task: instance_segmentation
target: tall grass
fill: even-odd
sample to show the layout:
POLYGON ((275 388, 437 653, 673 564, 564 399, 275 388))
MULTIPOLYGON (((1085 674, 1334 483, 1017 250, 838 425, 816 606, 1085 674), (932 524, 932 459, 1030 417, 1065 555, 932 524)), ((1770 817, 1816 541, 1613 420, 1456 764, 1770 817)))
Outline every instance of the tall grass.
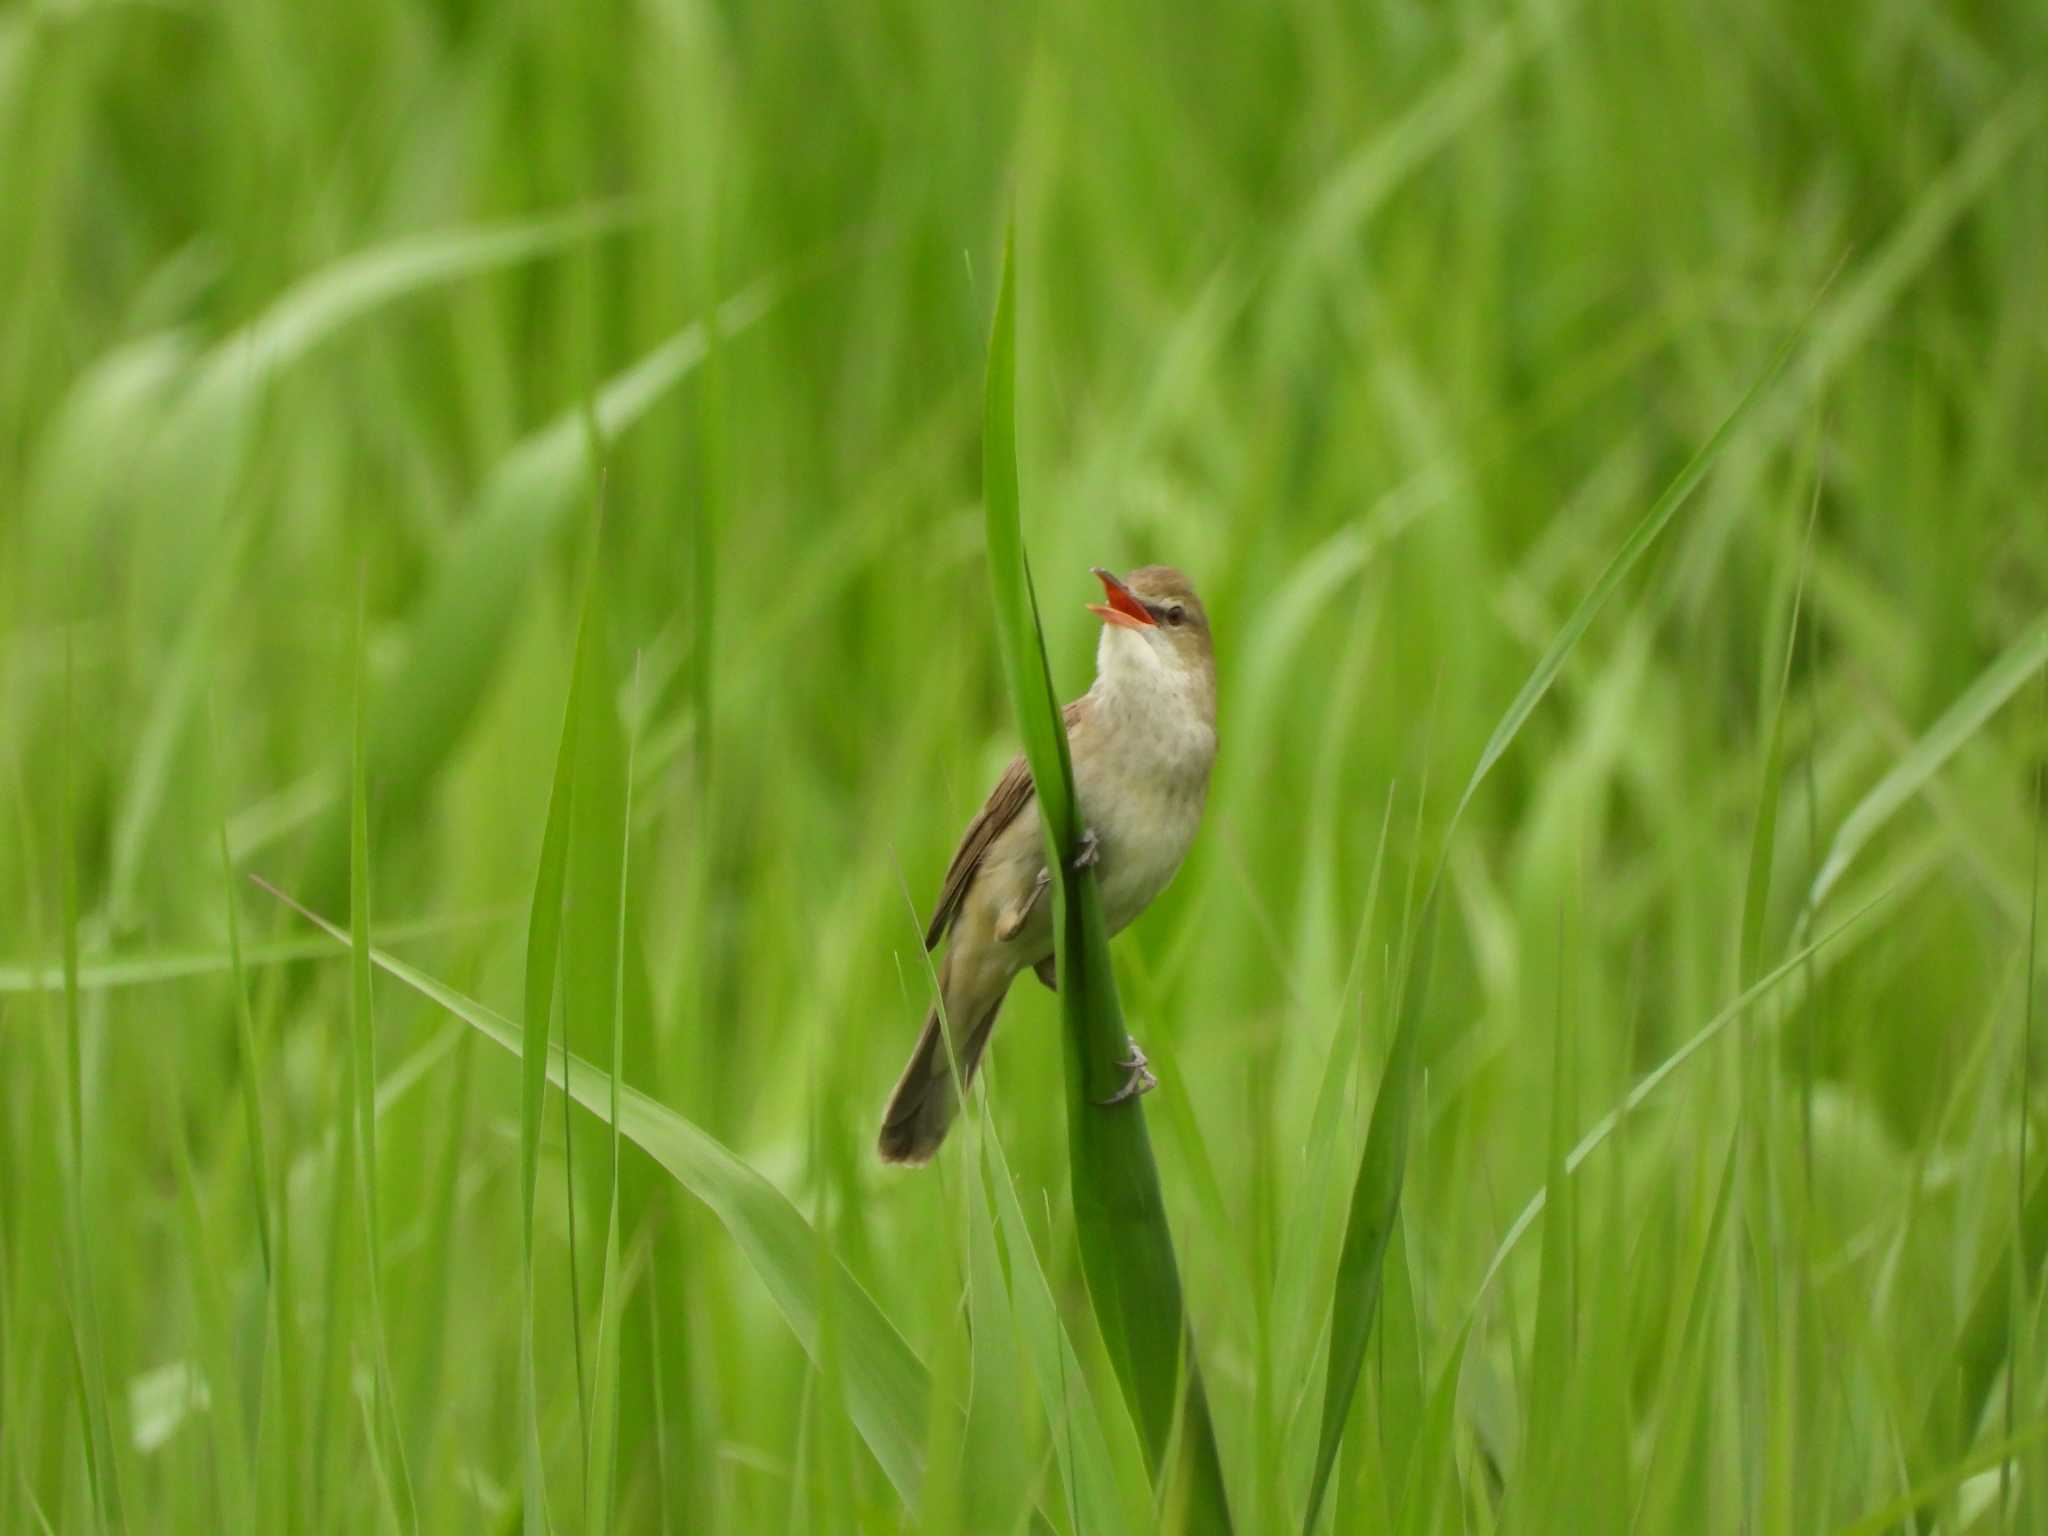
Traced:
POLYGON ((1231 5, 473 8, 29 6, 1 19, 0 355, 0 1530, 1090 1531, 1216 1525, 1347 1531, 2028 1530, 2042 1507, 2048 1188, 2037 1129, 2040 682, 2048 667, 2047 23, 2036 6, 1231 5), (876 1167, 871 1123, 930 996, 918 922, 960 829, 1032 726, 988 575, 1034 597, 1040 705, 1087 686, 1089 566, 1171 560, 1198 582, 1219 639, 1221 752, 1201 840, 1170 892, 1104 951, 1080 880, 1062 924, 1087 985, 1015 988, 985 1077, 936 1167, 876 1167), (1017 587, 983 506, 987 363, 1012 209, 1017 587), (1091 1027, 1144 1040, 1163 1081, 1134 1114, 1076 1113, 1094 993, 1091 1027))

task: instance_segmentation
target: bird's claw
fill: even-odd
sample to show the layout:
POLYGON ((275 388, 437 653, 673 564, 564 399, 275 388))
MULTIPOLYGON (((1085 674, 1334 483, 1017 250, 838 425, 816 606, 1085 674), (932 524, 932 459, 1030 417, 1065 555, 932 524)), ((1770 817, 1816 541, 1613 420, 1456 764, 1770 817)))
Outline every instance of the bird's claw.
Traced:
POLYGON ((1101 848, 1098 834, 1091 828, 1083 833, 1075 853, 1070 861, 1070 869, 1077 872, 1093 867, 1099 862, 1101 848))
POLYGON ((1135 1039, 1127 1036, 1128 1055, 1115 1064, 1130 1073, 1123 1086, 1110 1097, 1096 1101, 1101 1107, 1109 1107, 1137 1098, 1150 1091, 1158 1085, 1158 1079, 1150 1070, 1147 1058, 1135 1039))

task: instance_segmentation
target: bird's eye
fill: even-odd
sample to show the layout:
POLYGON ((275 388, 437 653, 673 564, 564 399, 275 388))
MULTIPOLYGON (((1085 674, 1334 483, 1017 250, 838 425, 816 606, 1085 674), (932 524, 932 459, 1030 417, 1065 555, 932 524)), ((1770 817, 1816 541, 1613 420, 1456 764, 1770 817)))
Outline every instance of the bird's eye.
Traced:
POLYGON ((1168 625, 1179 626, 1185 621, 1185 610, 1180 604, 1174 604, 1167 608, 1165 615, 1168 625))

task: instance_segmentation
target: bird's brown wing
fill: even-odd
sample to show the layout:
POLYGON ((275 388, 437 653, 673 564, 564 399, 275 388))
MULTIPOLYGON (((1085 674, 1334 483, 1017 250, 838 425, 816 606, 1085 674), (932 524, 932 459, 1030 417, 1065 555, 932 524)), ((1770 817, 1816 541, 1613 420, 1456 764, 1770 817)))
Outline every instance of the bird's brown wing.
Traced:
MULTIPOLYGON (((955 920, 989 847, 1031 801, 1035 791, 1026 758, 1021 753, 1010 762, 979 813, 969 825, 950 864, 925 937, 927 951, 936 947, 955 920)), ((1070 736, 1086 714, 1087 696, 1071 701, 1062 712, 1070 736)))

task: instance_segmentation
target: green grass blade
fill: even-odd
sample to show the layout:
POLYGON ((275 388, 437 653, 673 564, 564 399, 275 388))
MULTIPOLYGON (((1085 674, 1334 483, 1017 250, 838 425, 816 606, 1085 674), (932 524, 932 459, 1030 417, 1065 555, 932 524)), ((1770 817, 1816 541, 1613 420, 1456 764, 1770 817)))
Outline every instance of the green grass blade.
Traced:
MULTIPOLYGON (((217 824, 226 924, 228 960, 238 1035, 244 1135, 248 1143, 251 1205, 255 1216, 265 1292, 264 1327, 254 1376, 257 1408, 254 1458, 261 1490, 262 1474, 285 1464, 295 1448, 294 1417, 287 1403, 293 1382, 287 1303, 290 1294, 289 1247, 281 1228, 283 1216, 272 1203, 270 1172, 275 1155, 262 1101, 271 1076, 250 1005, 236 881, 227 838, 227 819, 223 812, 217 824), (279 1411, 273 1416, 268 1411, 274 1394, 279 1411)), ((289 1528, 295 1507, 292 1477, 273 1477, 277 1509, 271 1517, 289 1528)), ((217 766, 222 760, 216 724, 213 757, 217 766)))
POLYGON ((1740 1137, 1733 1137, 1724 1156, 1713 1209, 1695 1266, 1677 1347, 1675 1367, 1656 1416, 1651 1453, 1636 1519, 1637 1529, 1668 1530, 1684 1524, 1686 1480, 1697 1460, 1696 1433, 1711 1400, 1709 1339, 1719 1313, 1717 1279, 1726 1260, 1727 1228, 1738 1172, 1740 1137))
POLYGON ((1394 1038, 1378 1090, 1353 1192, 1333 1292, 1330 1342, 1322 1422, 1302 1529, 1313 1531, 1342 1442, 1372 1333, 1383 1279, 1382 1264, 1398 1210, 1413 1103, 1415 1070, 1438 924, 1437 887, 1432 887, 1424 901, 1404 969, 1407 980, 1401 999, 1394 1038))
POLYGON ((1770 361, 1708 440, 1670 482, 1567 619, 1492 732, 1455 807, 1445 835, 1446 846, 1472 798, 1548 692, 1576 645, 1617 589, 1656 542, 1730 444, 1789 361, 1806 328, 1804 323, 1789 332, 1770 361))
MULTIPOLYGON (((996 1533, 1015 1532, 1030 1506, 1031 1438, 1019 1431, 1019 1405, 1026 1400, 1018 1315, 1005 1283, 998 1239, 999 1219, 989 1203, 988 1181, 1008 1175, 999 1151, 986 1146, 966 1173, 971 1385, 960 1456, 961 1514, 968 1529, 996 1533)), ((996 1130, 982 1116, 975 1129, 980 1140, 993 1144, 996 1130)), ((1013 1284, 1028 1284, 1021 1257, 1012 1254, 1013 1284)))
MULTIPOLYGON (((563 1041, 567 1047, 609 1071, 614 1061, 610 1028, 621 1007, 632 1008, 631 996, 621 997, 618 947, 623 856, 619 830, 627 813, 626 747, 615 702, 616 685, 604 620, 606 592, 594 537, 588 619, 579 636, 574 696, 579 713, 574 735, 574 790, 569 806, 560 962, 563 1041)), ((591 1499, 591 1378, 587 1359, 584 1299, 601 1293, 601 1275, 589 1271, 590 1257, 579 1251, 583 1225, 576 1212, 609 1205, 603 1179, 611 1154, 600 1123, 575 1121, 566 1098, 562 1103, 564 1220, 568 1241, 569 1315, 567 1321, 575 1374, 584 1505, 591 1499)), ((621 1242, 631 1245, 642 1205, 630 1169, 622 1180, 621 1242)), ((586 420, 585 450, 593 463, 602 460, 601 440, 586 420)))
POLYGON ((1953 1351, 1953 1369, 1931 1391, 1921 1439, 1933 1457, 1958 1454, 1974 1432, 2012 1348, 2010 1294, 2014 1269, 2026 1276, 2038 1276, 2048 1261, 2048 1171, 2036 1173, 2020 1214, 2018 1229, 1980 1280, 1953 1351), (1946 1389, 1952 1380, 1954 1396, 1946 1389))
POLYGON ((119 1453, 112 1429, 103 1336, 100 1325, 92 1261, 95 1244, 90 1216, 85 1160, 84 1024, 78 980, 79 903, 76 840, 76 743, 71 664, 67 650, 60 749, 62 765, 63 821, 59 829, 66 1104, 66 1156, 64 1160, 69 1324, 88 1487, 96 1526, 106 1532, 125 1528, 119 1453))
POLYGON ((156 848, 155 836, 189 736, 193 734, 221 630, 249 561, 259 520, 244 516, 226 540, 220 563, 208 578, 167 661, 154 692, 148 720, 140 732, 126 778, 127 792, 114 826, 107 900, 108 909, 121 914, 135 910, 142 868, 156 848))
POLYGON ((1761 962, 1763 935, 1775 854, 1778 811, 1782 796, 1784 723, 1804 598, 1813 530, 1818 517, 1821 483, 1817 472, 1785 640, 1784 657, 1773 704, 1748 860, 1740 941, 1739 982, 1746 987, 1755 982, 1761 962))
POLYGON ((1307 1140, 1303 1197, 1290 1223, 1274 1285, 1274 1313, 1282 1332, 1276 1362, 1279 1383, 1302 1399, 1308 1397, 1320 1318, 1312 1298, 1330 1264, 1340 1234, 1325 1192, 1334 1194, 1345 1141, 1354 1120, 1347 1112, 1347 1092, 1362 1030, 1348 1019, 1350 1000, 1355 997, 1378 906, 1395 798, 1391 790, 1386 798, 1365 904, 1340 1001, 1339 1016, 1321 1072, 1307 1140))
POLYGON ((320 1250, 322 1257, 320 1322, 322 1331, 320 1363, 314 1385, 315 1400, 309 1439, 311 1462, 308 1503, 313 1522, 334 1521, 349 1492, 344 1469, 353 1394, 352 1375, 357 1288, 350 1283, 352 1244, 361 1224, 356 1219, 356 1124, 352 1100, 353 1050, 343 1044, 350 1065, 341 1075, 336 1128, 326 1160, 328 1167, 326 1205, 320 1250))
POLYGON ((1383 1296, 1373 1354, 1378 1372, 1376 1401, 1378 1473, 1388 1514, 1397 1513, 1393 1500, 1403 1486, 1426 1410, 1428 1385, 1424 1355, 1424 1322, 1416 1280, 1416 1263, 1409 1250, 1412 1207, 1397 1213, 1383 1261, 1383 1296))
POLYGON ((521 1356, 523 1526, 529 1536, 538 1536, 550 1526, 534 1350, 536 1264, 534 1230, 541 1139, 546 1097, 548 1044, 557 988, 567 853, 575 786, 576 739, 596 569, 594 560, 581 607, 576 651, 552 782, 528 924, 524 974, 524 1012, 529 1022, 522 1039, 521 1154, 522 1320, 521 1356))
MULTIPOLYGON (((806 1352, 817 1359, 821 1310, 832 1307, 845 1361, 849 1413, 877 1461, 906 1504, 915 1508, 922 1481, 922 1452, 929 1380, 924 1368, 860 1283, 837 1257, 822 1275, 817 1262, 819 1238, 810 1224, 769 1180, 692 1122, 629 1085, 620 1086, 619 1121, 621 1132, 708 1207, 726 1228, 806 1352)), ((383 951, 368 951, 375 966, 515 1055, 522 1054, 524 1032, 519 1024, 383 951)), ((600 1120, 608 1119, 612 1086, 609 1074, 557 1046, 548 1055, 549 1080, 600 1120)), ((343 945, 352 944, 348 933, 265 883, 264 888, 343 945)))
POLYGON ((588 1461, 593 1481, 585 1524, 597 1536, 610 1536, 617 1520, 618 1436, 621 1402, 621 1325, 626 1292, 621 1267, 621 1172, 624 1151, 621 1139, 619 1092, 623 1074, 625 1044, 627 919, 632 819, 633 744, 629 739, 622 780, 623 786, 611 1025, 611 1046, 608 1064, 610 1181, 604 1266, 600 1299, 588 1461))
POLYGON ((374 1380, 371 1412, 373 1452, 389 1459, 386 1467, 392 1519, 403 1531, 417 1530, 418 1518, 392 1380, 382 1304, 383 1251, 379 1210, 375 1096, 377 1082, 370 946, 370 865, 369 861, 364 599, 359 593, 355 627, 350 829, 351 1034, 350 1107, 354 1118, 355 1178, 360 1204, 374 1380))
POLYGON ((1017 1322, 1042 1399, 1078 1532, 1140 1530, 1152 1522, 1142 1453, 1136 1427, 1120 1401, 1098 1402, 1090 1388, 1033 1242, 1006 1156, 991 1126, 982 1146, 1010 1265, 1010 1294, 1017 1322))
MULTIPOLYGON (((2013 1073, 2018 1082, 2017 1114, 2019 1137, 2014 1176, 2015 1233, 2025 1230, 2032 1097, 2031 1071, 2039 994, 2041 891, 2044 820, 2048 820, 2048 761, 2037 761, 2034 772, 2028 914, 2023 974, 2026 993, 2021 1012, 2013 1073)), ((2009 1245, 2011 1285, 2007 1337, 2010 1342, 2003 1422, 2008 1436, 2015 1433, 2018 1401, 2032 1392, 2032 1342, 2035 1336, 2033 1317, 2037 1283, 2034 1272, 2021 1262, 2021 1244, 2009 1245)), ((2020 1491, 2022 1522, 2029 1507, 2039 1508, 2041 1460, 2021 1472, 2033 1485, 2020 1491)), ((2048 686, 2042 687, 2037 718, 2048 723, 2048 686)))
POLYGON ((238 902, 238 889, 227 841, 225 817, 219 821, 219 851, 224 887, 228 960, 234 996, 238 1037, 241 1050, 242 1106, 250 1163, 251 1192, 266 1283, 275 1284, 275 1261, 271 1231, 273 1210, 269 1189, 270 1143, 263 1112, 262 1091, 267 1074, 248 997, 238 902))
POLYGON ((1548 1508, 1562 1491, 1556 1484, 1566 1462, 1568 1392, 1576 1367, 1574 1340, 1578 1330, 1573 1189, 1565 1176, 1575 1110, 1572 1036, 1567 1024, 1565 985, 1566 943, 1561 919, 1558 946, 1558 988, 1553 1023, 1550 1123, 1546 1188, 1556 1192, 1546 1213, 1539 1263, 1538 1300, 1529 1376, 1529 1410, 1522 1490, 1539 1508, 1548 1508))
MULTIPOLYGON (((192 978, 233 974, 233 961, 218 945, 207 948, 153 951, 80 965, 76 983, 81 996, 98 991, 151 986, 192 978)), ((337 958, 333 947, 317 937, 245 944, 240 960, 244 974, 316 959, 337 958)), ((493 912, 384 924, 385 943, 398 943, 465 931, 501 922, 509 913, 493 912)), ((19 964, 0 966, 0 994, 60 993, 65 983, 63 967, 19 964)))
MULTIPOLYGON (((197 1349, 187 1368, 187 1395, 195 1378, 205 1381, 209 1450, 217 1491, 215 1498, 223 1528, 252 1530, 259 1524, 254 1510, 254 1461, 243 1394, 244 1374, 232 1368, 237 1358, 230 1322, 229 1280, 235 1269, 207 1219, 189 1137, 179 1136, 173 1149, 181 1246, 194 1279, 191 1287, 197 1349)), ((261 1361, 253 1375, 260 1379, 261 1361)), ((134 1400, 131 1382, 131 1420, 134 1400)))
POLYGON ((1188 1342, 1181 1286, 1152 1151, 1138 1103, 1101 1108, 1125 1075, 1115 1065, 1127 1044, 1093 872, 1070 867, 1079 840, 1069 747, 1051 676, 1022 534, 1015 432, 1015 281, 1013 233, 1007 243, 989 353, 984 405, 983 486, 988 562, 1005 675, 1037 793, 1049 867, 1060 871, 1052 890, 1067 1068, 1068 1129, 1074 1206, 1084 1274, 1108 1351, 1161 1481, 1169 1480, 1163 1463, 1182 1396, 1181 1361, 1187 1358, 1185 1444, 1190 1482, 1189 1523, 1196 1530, 1229 1530, 1230 1518, 1201 1376, 1188 1342))
POLYGON ((1469 1318, 1460 1328, 1450 1354, 1429 1395, 1419 1436, 1409 1463, 1399 1510, 1400 1536, 1426 1536, 1442 1527, 1442 1502, 1446 1485, 1455 1485, 1457 1409, 1460 1382, 1473 1324, 1469 1318))

